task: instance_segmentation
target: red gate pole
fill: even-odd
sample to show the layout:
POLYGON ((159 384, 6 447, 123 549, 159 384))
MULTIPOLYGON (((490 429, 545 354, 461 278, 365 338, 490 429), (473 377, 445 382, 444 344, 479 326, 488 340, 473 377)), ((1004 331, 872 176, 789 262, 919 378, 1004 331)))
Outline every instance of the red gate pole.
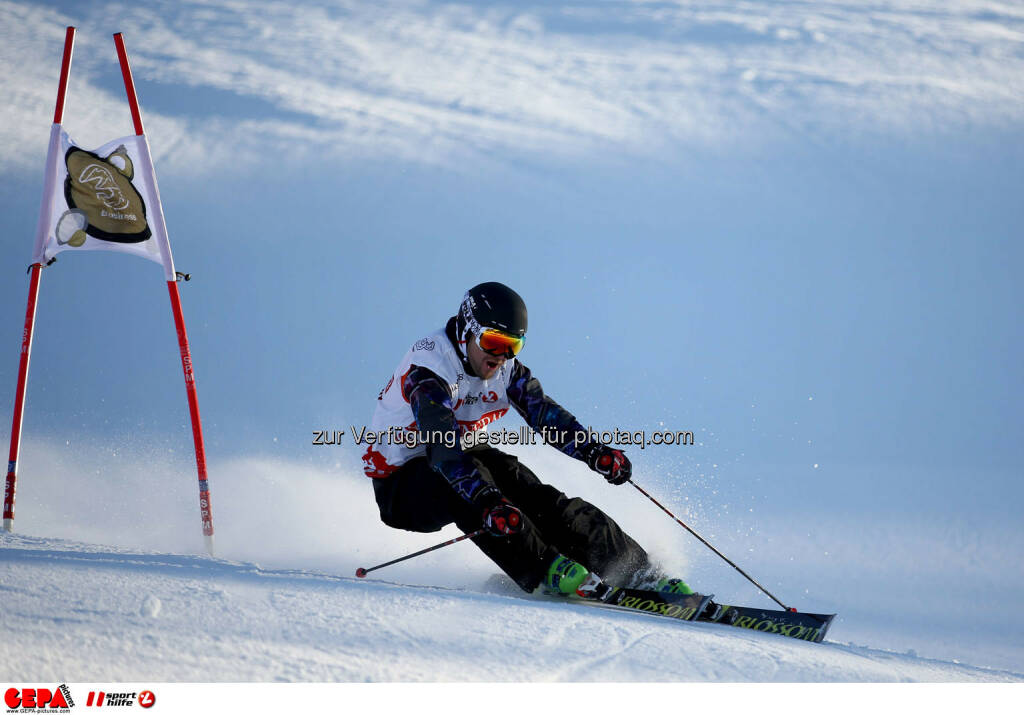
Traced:
POLYGON ((15 498, 17 475, 17 463, 20 445, 24 407, 35 317, 40 278, 41 266, 38 262, 31 265, 30 285, 21 348, 17 387, 12 424, 8 467, 5 482, 3 510, 3 529, 8 532, 12 532, 15 513, 15 498))
POLYGON ((154 170, 148 144, 144 132, 138 101, 122 34, 116 32, 114 39, 136 134, 142 139, 139 146, 143 167, 136 167, 148 173, 147 178, 152 186, 157 204, 152 209, 153 232, 161 252, 178 340, 186 388, 193 435, 199 486, 199 499, 203 534, 208 552, 213 556, 213 537, 214 533, 203 437, 191 356, 175 272, 154 170))
MULTIPOLYGON (((30 285, 20 355, 18 379, 12 424, 8 467, 5 482, 3 508, 3 530, 12 532, 15 513, 15 499, 17 475, 17 462, 19 454, 29 366, 42 264, 36 260, 30 267, 30 285)), ((48 155, 47 175, 41 208, 35 255, 40 253, 42 233, 47 228, 50 202, 54 190, 49 172, 49 161, 54 150, 54 142, 59 140, 59 126, 62 122, 65 99, 73 52, 75 27, 67 26, 66 31, 61 70, 48 155)))

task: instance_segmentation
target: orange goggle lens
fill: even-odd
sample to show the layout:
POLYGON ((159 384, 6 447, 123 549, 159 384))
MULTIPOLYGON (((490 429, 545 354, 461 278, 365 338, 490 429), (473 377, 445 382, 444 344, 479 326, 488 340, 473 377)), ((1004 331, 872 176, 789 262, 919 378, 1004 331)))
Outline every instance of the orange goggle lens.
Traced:
POLYGON ((477 339, 477 344, 484 351, 495 356, 511 358, 517 355, 524 346, 525 337, 514 336, 492 328, 482 330, 477 339))

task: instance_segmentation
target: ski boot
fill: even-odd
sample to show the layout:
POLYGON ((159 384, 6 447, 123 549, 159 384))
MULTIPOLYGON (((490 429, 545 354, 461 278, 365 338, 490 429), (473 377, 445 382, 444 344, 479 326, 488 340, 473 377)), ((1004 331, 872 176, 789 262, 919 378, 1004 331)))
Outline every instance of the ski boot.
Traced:
POLYGON ((675 578, 660 578, 653 586, 652 590, 662 593, 667 593, 685 595, 690 595, 694 593, 693 589, 681 579, 675 578))
POLYGON ((695 593, 683 579, 667 577, 657 566, 650 564, 644 568, 634 573, 629 582, 628 587, 636 589, 683 595, 690 595, 695 593))
POLYGON ((566 595, 576 594, 579 588, 587 581, 590 574, 587 569, 580 564, 560 554, 550 564, 542 582, 542 586, 546 592, 553 594, 566 595))
MULTIPOLYGON (((695 593, 693 589, 681 579, 673 578, 662 578, 653 584, 652 590, 662 593, 688 595, 695 593)), ((722 606, 709 599, 702 613, 694 620, 717 621, 723 617, 722 606)), ((730 612, 724 620, 730 624, 735 617, 735 612, 730 612)))

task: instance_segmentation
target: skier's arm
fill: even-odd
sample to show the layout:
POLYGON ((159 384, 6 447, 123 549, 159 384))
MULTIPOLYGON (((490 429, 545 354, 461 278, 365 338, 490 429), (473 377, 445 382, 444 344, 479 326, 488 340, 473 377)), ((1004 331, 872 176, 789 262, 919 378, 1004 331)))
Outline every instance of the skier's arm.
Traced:
POLYGON ((442 475, 462 498, 472 503, 486 507, 496 504, 502 499, 499 490, 483 478, 476 464, 461 448, 459 440, 459 429, 452 404, 452 396, 447 383, 429 368, 413 365, 406 377, 403 387, 405 397, 409 400, 416 423, 421 434, 443 436, 443 439, 426 439, 426 455, 430 466, 442 475))
POLYGON ((544 393, 539 381, 522 362, 516 361, 507 391, 510 402, 531 428, 539 432, 546 443, 571 456, 585 461, 579 449, 584 446, 575 444, 577 432, 583 433, 587 432, 573 415, 544 393))
POLYGON ((573 415, 544 393, 539 381, 524 364, 516 361, 507 391, 511 403, 527 423, 541 434, 546 443, 575 458, 586 463, 613 484, 622 484, 631 477, 631 464, 623 452, 591 439, 589 434, 573 415), (588 436, 577 442, 577 433, 588 436))

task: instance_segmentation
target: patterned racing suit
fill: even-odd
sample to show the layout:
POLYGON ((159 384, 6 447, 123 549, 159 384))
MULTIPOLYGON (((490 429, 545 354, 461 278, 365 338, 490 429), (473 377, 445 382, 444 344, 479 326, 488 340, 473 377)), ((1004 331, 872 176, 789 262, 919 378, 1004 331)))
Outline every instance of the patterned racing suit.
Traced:
POLYGON ((434 532, 453 522, 466 534, 480 528, 485 512, 504 498, 524 513, 524 529, 509 538, 483 535, 472 541, 524 590, 533 591, 540 583, 550 563, 560 553, 580 563, 614 585, 626 585, 636 573, 651 568, 647 553, 599 508, 580 498, 571 498, 542 481, 515 457, 481 442, 479 433, 514 408, 544 442, 581 461, 589 442, 576 443, 576 435, 585 431, 576 418, 544 393, 539 381, 516 359, 508 360, 495 376, 485 381, 475 376, 458 346, 453 317, 443 329, 414 343, 380 395, 370 430, 379 438, 364 453, 364 471, 372 479, 382 522, 392 527, 417 532, 434 532))

